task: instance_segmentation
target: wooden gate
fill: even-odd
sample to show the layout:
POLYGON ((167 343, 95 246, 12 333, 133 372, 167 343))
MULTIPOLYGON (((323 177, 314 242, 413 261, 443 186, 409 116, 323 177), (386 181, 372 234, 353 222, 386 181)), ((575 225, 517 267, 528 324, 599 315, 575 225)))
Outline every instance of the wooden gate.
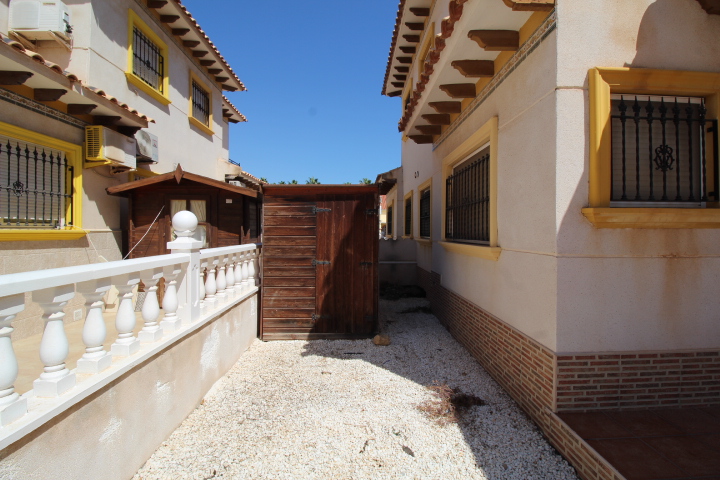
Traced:
POLYGON ((363 338, 372 336, 377 330, 377 267, 379 226, 377 212, 378 186, 264 186, 263 227, 263 277, 261 335, 262 340, 334 338, 363 338))

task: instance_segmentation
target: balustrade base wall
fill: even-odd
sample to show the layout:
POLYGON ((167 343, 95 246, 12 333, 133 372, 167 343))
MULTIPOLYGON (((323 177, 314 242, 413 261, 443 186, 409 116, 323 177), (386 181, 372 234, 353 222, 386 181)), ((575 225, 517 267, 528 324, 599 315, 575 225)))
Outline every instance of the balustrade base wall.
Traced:
POLYGON ((577 470, 583 479, 615 479, 622 478, 613 468, 566 425, 555 413, 566 411, 614 410, 663 407, 720 404, 720 350, 658 352, 587 353, 574 355, 559 355, 457 294, 441 286, 441 275, 417 267, 418 284, 426 291, 433 312, 458 342, 462 344, 487 371, 538 425, 551 443, 577 470))
POLYGON ((213 384, 232 367, 257 336, 257 293, 249 297, 208 322, 195 332, 168 346, 150 359, 138 365, 125 374, 43 425, 33 432, 0 452, 0 478, 22 478, 29 479, 62 478, 126 479, 132 477, 157 448, 200 403, 213 384))

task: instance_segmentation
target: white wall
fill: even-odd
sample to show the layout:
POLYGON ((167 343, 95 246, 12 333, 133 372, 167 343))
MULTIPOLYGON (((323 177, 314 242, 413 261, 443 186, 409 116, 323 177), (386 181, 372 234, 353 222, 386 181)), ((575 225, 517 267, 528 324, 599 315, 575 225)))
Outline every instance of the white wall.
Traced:
POLYGON ((609 0, 564 0, 558 3, 558 102, 557 175, 558 315, 558 352, 707 348, 720 346, 720 327, 717 321, 720 298, 715 292, 720 270, 720 231, 713 229, 596 229, 580 213, 588 201, 588 121, 587 71, 594 67, 635 67, 720 72, 720 16, 707 14, 696 0, 636 0, 632 2, 609 0))

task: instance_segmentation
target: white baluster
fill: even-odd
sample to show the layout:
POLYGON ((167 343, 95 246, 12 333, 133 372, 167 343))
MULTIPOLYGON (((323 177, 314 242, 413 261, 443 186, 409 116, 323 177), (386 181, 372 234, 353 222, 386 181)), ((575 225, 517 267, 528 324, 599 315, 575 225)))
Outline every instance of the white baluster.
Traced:
POLYGON ((63 309, 75 295, 74 284, 62 286, 38 291, 33 293, 33 300, 37 301, 43 310, 43 318, 45 326, 40 346, 40 358, 44 366, 43 373, 33 383, 34 394, 38 397, 57 397, 75 386, 76 376, 67 369, 65 362, 69 353, 69 344, 65 331, 63 321, 65 314, 63 309))
POLYGON ((102 371, 111 366, 112 358, 110 353, 105 350, 103 345, 106 339, 107 331, 103 314, 104 303, 103 297, 111 287, 110 279, 102 279, 77 284, 77 289, 86 299, 86 317, 83 329, 82 338, 87 350, 77 362, 77 373, 86 374, 94 374, 102 371))
POLYGON ((241 282, 243 290, 247 290, 249 287, 249 252, 247 252, 243 255, 242 270, 242 280, 241 282))
POLYGON ((18 419, 27 413, 27 399, 20 397, 13 387, 17 378, 19 369, 17 359, 12 345, 11 336, 13 331, 12 322, 16 315, 24 309, 24 294, 18 294, 0 299, 0 426, 4 426, 18 419))
POLYGON ((234 254, 228 257, 228 263, 226 267, 225 279, 226 281, 226 292, 228 296, 228 300, 236 296, 234 287, 235 283, 234 270, 234 264, 236 259, 236 255, 234 254))
POLYGON ((248 285, 252 288, 258 284, 256 277, 257 268, 256 261, 256 250, 253 250, 250 255, 250 258, 248 266, 248 285))
POLYGON ((234 288, 238 295, 243 291, 242 279, 242 271, 243 257, 244 255, 241 251, 236 259, 234 275, 235 280, 235 284, 234 288))
POLYGON ((112 280, 118 291, 119 304, 116 316, 115 326, 118 333, 118 337, 111 347, 111 354, 114 356, 129 356, 139 351, 140 346, 140 342, 134 335, 134 331, 136 324, 136 318, 133 306, 133 290, 140 281, 139 274, 132 274, 116 277, 112 280))
POLYGON ((220 305, 221 305, 227 301, 227 295, 226 288, 227 286, 225 274, 225 267, 226 257, 218 257, 218 265, 216 269, 216 279, 217 291, 216 296, 220 305))
POLYGON ((200 309, 203 314, 206 306, 205 298, 206 296, 205 283, 205 274, 206 270, 207 262, 202 262, 199 269, 199 289, 200 309))
POLYGON ((206 292, 205 301, 206 311, 213 311, 217 305, 217 299, 216 294, 217 290, 216 281, 216 272, 215 265, 218 260, 209 261, 206 269, 205 292, 206 292))
POLYGON ((181 265, 177 265, 169 266, 164 268, 164 275, 166 282, 165 292, 162 303, 162 307, 165 313, 160 325, 165 335, 175 332, 180 328, 181 321, 177 314, 178 307, 177 280, 178 275, 182 272, 181 265))
POLYGON ((179 275, 176 286, 177 290, 178 306, 177 314, 183 324, 187 325, 200 318, 203 307, 204 292, 200 252, 203 242, 194 239, 194 235, 198 222, 197 217, 191 212, 185 210, 176 213, 172 219, 172 226, 176 236, 176 240, 167 243, 167 248, 174 254, 185 254, 190 258, 185 272, 179 275))
POLYGON ((147 291, 141 312, 144 321, 144 325, 138 336, 141 343, 152 343, 161 339, 163 335, 163 331, 157 321, 160 314, 160 309, 157 294, 157 284, 163 275, 163 268, 157 268, 141 272, 141 278, 147 291))

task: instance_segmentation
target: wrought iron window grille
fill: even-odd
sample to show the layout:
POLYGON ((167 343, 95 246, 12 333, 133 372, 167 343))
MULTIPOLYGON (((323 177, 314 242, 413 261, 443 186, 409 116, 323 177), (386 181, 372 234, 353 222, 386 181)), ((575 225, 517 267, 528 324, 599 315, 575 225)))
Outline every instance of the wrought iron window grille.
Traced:
POLYGON ((74 168, 68 160, 65 152, 3 136, 0 136, 0 228, 16 228, 57 229, 73 224, 72 211, 73 198, 72 183, 74 168), (68 219, 66 213, 71 212, 68 219))
POLYGON ((210 102, 209 93, 193 80, 192 83, 192 108, 193 106, 192 116, 206 126, 210 126, 210 102))
POLYGON ((717 120, 707 118, 707 110, 704 98, 688 97, 633 95, 611 95, 612 168, 611 206, 622 207, 705 207, 708 201, 718 201, 718 137, 717 120))
POLYGON ((161 49, 136 27, 133 27, 133 74, 140 78, 154 89, 161 93, 164 93, 164 59, 162 55, 161 49))
POLYGON ((393 234, 393 206, 389 206, 387 210, 386 229, 386 235, 388 236, 392 236, 393 234))
POLYGON ((489 147, 485 147, 467 160, 456 167, 453 172, 446 180, 446 202, 445 235, 446 240, 483 244, 488 244, 490 239, 490 223, 489 219, 490 197, 490 152, 489 147))
POLYGON ((412 236, 412 197, 408 197, 405 201, 404 235, 407 236, 412 236))
POLYGON ((420 201, 419 206, 420 210, 419 221, 419 233, 421 238, 429 238, 431 235, 431 192, 429 188, 420 192, 420 201))

